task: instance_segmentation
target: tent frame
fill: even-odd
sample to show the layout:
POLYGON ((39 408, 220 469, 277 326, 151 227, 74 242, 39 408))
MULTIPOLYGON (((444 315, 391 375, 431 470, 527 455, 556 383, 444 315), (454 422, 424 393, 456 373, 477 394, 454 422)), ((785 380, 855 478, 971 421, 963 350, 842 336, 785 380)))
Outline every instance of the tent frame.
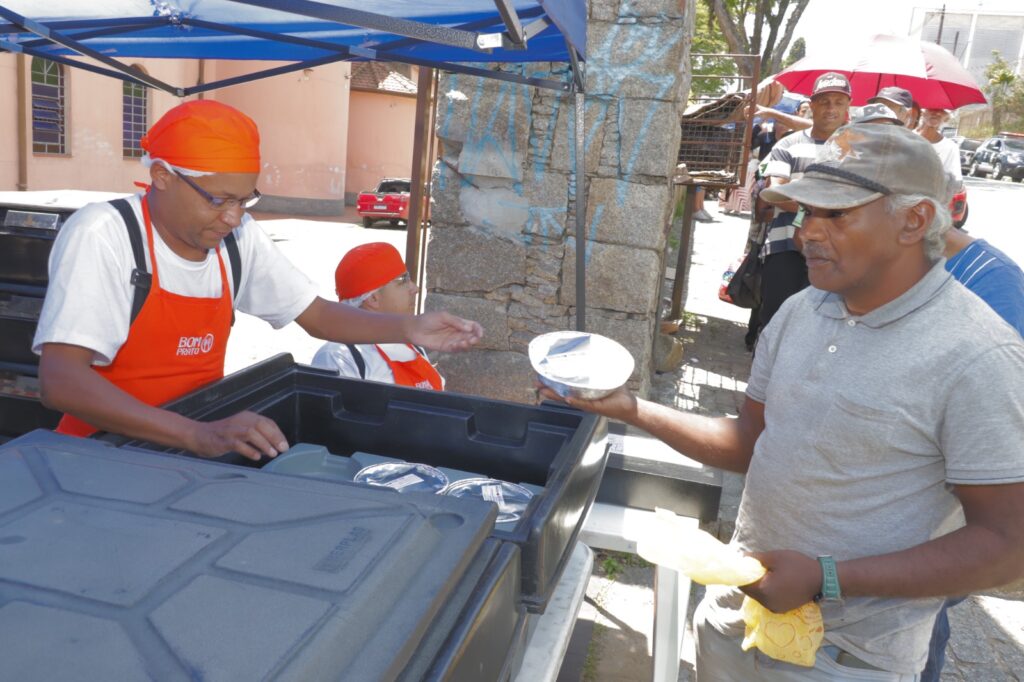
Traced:
MULTIPOLYGON (((510 0, 493 0, 498 16, 450 27, 431 24, 307 0, 227 0, 242 5, 275 10, 314 19, 389 33, 401 38, 369 48, 336 44, 331 42, 212 22, 177 14, 153 17, 97 19, 39 22, 0 5, 0 14, 10 25, 0 27, 0 34, 29 33, 38 36, 37 40, 17 41, 0 39, 0 50, 47 59, 61 64, 167 92, 179 98, 340 61, 395 61, 423 67, 550 89, 574 96, 574 154, 570 184, 574 198, 576 254, 576 329, 585 330, 586 180, 578 167, 585 162, 585 68, 582 54, 565 35, 570 68, 566 82, 499 71, 495 71, 459 62, 441 62, 395 54, 394 50, 423 42, 444 45, 486 54, 496 48, 525 50, 529 40, 551 25, 542 5, 518 14, 510 0), (328 55, 185 88, 174 86, 121 62, 86 45, 84 39, 119 35, 168 26, 188 26, 324 50, 328 55), (95 64, 50 52, 54 45, 100 63, 95 64)), ((420 227, 422 212, 407 243, 407 262, 417 271, 420 263, 420 227)), ((425 146, 414 149, 414 169, 421 165, 417 155, 428 151, 425 146)))

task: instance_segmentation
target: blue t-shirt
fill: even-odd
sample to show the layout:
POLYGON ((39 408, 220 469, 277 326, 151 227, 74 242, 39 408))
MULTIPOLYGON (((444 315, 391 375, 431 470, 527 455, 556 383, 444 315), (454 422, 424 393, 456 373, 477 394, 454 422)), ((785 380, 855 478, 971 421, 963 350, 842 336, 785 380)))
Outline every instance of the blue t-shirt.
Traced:
POLYGON ((1024 273, 1018 265, 1004 253, 989 244, 984 240, 978 238, 946 262, 946 268, 960 283, 983 300, 1024 337, 1024 273))

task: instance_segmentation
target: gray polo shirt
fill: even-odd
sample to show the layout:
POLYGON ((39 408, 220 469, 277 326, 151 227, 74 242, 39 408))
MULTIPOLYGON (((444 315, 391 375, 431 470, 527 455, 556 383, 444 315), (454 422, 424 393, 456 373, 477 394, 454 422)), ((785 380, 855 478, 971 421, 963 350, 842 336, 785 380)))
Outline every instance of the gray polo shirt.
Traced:
MULTIPOLYGON (((766 428, 758 440, 747 477, 733 542, 748 550, 793 549, 811 556, 832 554, 838 561, 907 549, 955 528, 961 506, 946 484, 994 484, 1024 481, 1024 344, 1018 334, 983 302, 950 277, 940 260, 923 279, 901 297, 859 318, 849 315, 840 297, 810 287, 788 299, 761 336, 747 391, 749 398, 764 403, 766 428)), ((843 606, 824 604, 825 639, 882 669, 917 674, 924 666, 933 621, 943 599, 850 598, 843 606)), ((709 590, 711 624, 727 634, 743 633, 737 610, 742 596, 737 590, 709 590)))

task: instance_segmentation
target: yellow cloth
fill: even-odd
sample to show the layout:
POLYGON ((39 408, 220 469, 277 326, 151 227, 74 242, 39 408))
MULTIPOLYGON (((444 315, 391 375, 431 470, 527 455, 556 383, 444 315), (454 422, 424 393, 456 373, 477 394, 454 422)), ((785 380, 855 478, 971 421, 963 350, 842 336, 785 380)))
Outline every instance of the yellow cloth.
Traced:
POLYGON ((802 666, 814 667, 816 653, 822 641, 824 630, 822 616, 818 604, 811 602, 786 613, 778 614, 771 612, 755 600, 748 596, 743 599, 741 610, 745 625, 745 634, 741 647, 745 652, 755 646, 771 658, 802 666))
MULTIPOLYGON (((737 586, 750 584, 761 579, 767 571, 761 563, 703 531, 681 523, 679 517, 668 510, 656 509, 656 517, 638 540, 638 554, 652 563, 679 571, 698 583, 737 586)), ((749 596, 744 598, 741 611, 745 624, 745 636, 741 646, 744 651, 756 647, 772 658, 803 666, 813 666, 817 650, 822 642, 824 630, 820 609, 816 603, 810 602, 785 614, 775 614, 749 596)))

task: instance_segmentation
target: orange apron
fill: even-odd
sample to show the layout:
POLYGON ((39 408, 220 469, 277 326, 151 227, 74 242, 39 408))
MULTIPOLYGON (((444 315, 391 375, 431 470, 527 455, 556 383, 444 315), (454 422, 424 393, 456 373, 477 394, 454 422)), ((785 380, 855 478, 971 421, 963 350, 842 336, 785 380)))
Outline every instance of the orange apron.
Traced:
MULTIPOLYGON (((152 282, 150 291, 137 317, 131 325, 128 336, 111 364, 94 370, 115 385, 148 405, 157 406, 179 397, 203 385, 222 378, 233 309, 230 289, 223 260, 218 247, 217 254, 221 279, 221 295, 217 298, 199 298, 180 295, 163 290, 160 286, 153 240, 153 232, 147 201, 143 197, 142 206, 147 241, 152 263, 152 282)), ((97 429, 72 415, 65 414, 57 428, 57 432, 84 437, 95 433, 97 429)))
POLYGON ((429 361, 418 352, 412 345, 407 346, 415 353, 415 359, 408 361, 394 361, 382 350, 380 346, 376 345, 377 350, 388 365, 394 376, 395 384, 399 385, 425 389, 442 390, 443 384, 441 376, 429 361))

